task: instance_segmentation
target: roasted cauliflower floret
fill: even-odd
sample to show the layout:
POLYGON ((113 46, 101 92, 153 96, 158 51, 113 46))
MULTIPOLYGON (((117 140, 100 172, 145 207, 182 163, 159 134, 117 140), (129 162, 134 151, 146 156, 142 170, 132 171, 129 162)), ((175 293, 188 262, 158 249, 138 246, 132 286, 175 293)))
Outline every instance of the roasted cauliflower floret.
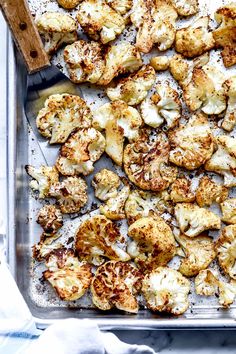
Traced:
POLYGON ((208 206, 208 207, 214 202, 218 203, 222 203, 228 196, 228 188, 225 187, 216 183, 210 178, 207 176, 205 176, 200 179, 199 185, 196 191, 196 198, 197 204, 201 207, 208 206))
POLYGON ((105 55, 105 68, 102 76, 97 83, 100 85, 108 85, 114 78, 120 74, 136 72, 142 65, 142 59, 140 54, 137 48, 129 43, 122 41, 116 45, 110 46, 107 51, 105 55))
POLYGON ((124 141, 126 137, 131 142, 139 136, 139 129, 143 122, 138 112, 135 108, 128 106, 125 102, 121 101, 115 101, 110 103, 106 103, 93 112, 93 126, 97 129, 101 130, 105 129, 106 139, 106 144, 105 151, 108 155, 117 165, 121 166, 123 159, 123 153, 124 141))
POLYGON ((79 262, 72 249, 61 248, 52 252, 45 263, 49 270, 44 271, 43 275, 46 280, 48 280, 57 293, 59 297, 63 300, 68 301, 73 301, 81 298, 89 287, 91 282, 92 278, 91 266, 86 263, 79 262))
POLYGON ((175 32, 176 34, 175 23, 178 16, 176 11, 172 5, 167 2, 163 0, 137 0, 134 4, 132 9, 131 16, 131 20, 133 24, 137 27, 138 31, 136 39, 136 46, 141 52, 146 53, 150 52, 153 46, 157 43, 157 48, 161 51, 165 51, 171 47, 175 39, 175 32))
POLYGON ((228 136, 222 135, 215 138, 215 142, 217 145, 217 150, 207 162, 206 161, 205 168, 208 171, 212 171, 224 176, 224 185, 227 187, 232 187, 236 186, 236 139, 228 136))
POLYGON ((40 209, 37 218, 37 223, 44 229, 45 233, 52 234, 56 233, 63 225, 63 219, 61 211, 54 205, 46 205, 40 209))
POLYGON ((67 43, 67 44, 72 43, 77 40, 77 26, 76 22, 70 15, 57 12, 46 12, 40 16, 36 21, 37 28, 44 39, 45 43, 45 51, 50 55, 56 52, 58 48, 67 43))
POLYGON ((99 200, 105 201, 111 198, 112 198, 116 197, 118 193, 118 189, 121 182, 121 181, 118 175, 112 171, 106 169, 102 169, 96 174, 95 175, 92 182, 92 186, 93 186, 95 190, 95 194, 96 198, 101 199, 99 200))
POLYGON ((228 225, 221 231, 221 235, 220 236, 216 242, 216 250, 219 263, 224 272, 230 276, 232 278, 236 280, 236 225, 228 225))
POLYGON ((142 67, 137 73, 132 74, 128 77, 120 80, 117 86, 113 88, 111 87, 106 89, 107 96, 113 101, 118 100, 122 100, 129 105, 137 105, 146 97, 148 92, 152 87, 155 81, 156 76, 155 71, 151 66, 147 65, 142 67))
POLYGON ((128 185, 123 187, 121 191, 114 197, 111 197, 111 198, 107 200, 105 204, 100 206, 100 210, 101 214, 105 215, 108 219, 115 220, 121 220, 126 218, 125 211, 125 204, 130 192, 130 188, 128 185))
POLYGON ((104 263, 106 257, 112 260, 128 261, 131 257, 121 248, 120 248, 117 242, 124 243, 119 230, 113 222, 102 215, 98 215, 91 218, 83 222, 77 230, 76 235, 75 247, 81 259, 93 264, 98 265, 104 263))
POLYGON ((124 151, 124 169, 130 181, 142 189, 146 190, 159 191, 165 190, 176 179, 177 173, 177 168, 168 165, 169 153, 170 148, 168 141, 163 133, 156 135, 154 139, 150 134, 148 130, 143 130, 139 139, 138 139, 133 143, 127 145, 124 151))
POLYGON ((58 4, 62 6, 64 8, 70 10, 68 9, 72 9, 76 7, 82 0, 57 0, 58 4))
POLYGON ((194 23, 187 27, 181 29, 176 32, 175 47, 176 51, 182 54, 184 57, 191 58, 199 56, 213 48, 215 44, 212 32, 209 32, 208 28, 209 26, 209 22, 210 18, 207 16, 198 19, 194 23))
POLYGON ((58 182, 59 178, 58 170, 54 166, 52 167, 45 166, 43 165, 38 168, 36 168, 30 165, 26 165, 25 167, 27 174, 33 178, 29 185, 30 185, 31 189, 39 192, 39 198, 45 198, 49 196, 49 192, 50 188, 54 183, 58 182))
POLYGON ((190 73, 191 76, 190 70, 190 66, 188 63, 181 55, 177 54, 178 55, 174 55, 170 60, 169 58, 169 68, 170 72, 174 78, 182 87, 184 83, 185 83, 190 73))
POLYGON ((70 45, 66 46, 64 53, 64 58, 71 81, 75 83, 89 82, 95 84, 99 80, 103 73, 105 68, 105 62, 103 56, 102 50, 102 46, 98 43, 93 41, 87 42, 83 40, 79 40, 70 45))
POLYGON ((183 177, 176 179, 171 186, 171 191, 170 196, 171 200, 175 203, 184 202, 194 202, 195 198, 195 194, 191 191, 191 183, 187 178, 183 177))
POLYGON ((53 184, 50 189, 50 196, 56 198, 62 213, 75 213, 79 212, 81 208, 85 205, 88 199, 87 192, 87 184, 82 178, 78 177, 66 177, 62 182, 58 182, 53 184))
POLYGON ((173 269, 166 267, 158 267, 150 273, 146 274, 143 281, 142 288, 142 292, 144 295, 146 301, 147 307, 153 311, 164 312, 170 313, 174 315, 181 315, 187 310, 189 306, 188 295, 190 291, 190 284, 189 280, 184 277, 181 273, 173 269))
POLYGON ((100 40, 104 44, 105 44, 113 40, 119 35, 120 35, 125 28, 125 19, 117 12, 111 7, 107 4, 105 0, 85 0, 78 6, 77 19, 82 28, 89 36, 95 40, 100 40))
POLYGON ((213 136, 206 117, 202 114, 198 114, 191 117, 187 123, 182 125, 178 128, 174 130, 169 133, 169 140, 171 149, 170 154, 169 160, 178 166, 183 167, 189 170, 193 170, 198 168, 211 158, 214 150, 213 136))
POLYGON ((225 88, 228 101, 227 104, 227 109, 222 124, 222 128, 226 130, 227 131, 232 131, 236 125, 236 76, 233 76, 223 84, 225 88))
POLYGON ((159 84, 154 88, 156 89, 154 94, 151 98, 147 98, 142 102, 140 107, 141 109, 141 114, 143 119, 146 124, 154 128, 159 127, 162 123, 166 122, 168 129, 173 128, 177 123, 181 116, 182 106, 177 91, 172 88, 169 84, 159 84))
POLYGON ((39 112, 36 121, 37 127, 40 133, 45 137, 50 139, 50 144, 59 143, 64 143, 68 138, 71 133, 75 130, 81 128, 87 128, 91 126, 92 118, 91 112, 85 101, 78 96, 74 95, 64 94, 55 94, 57 95, 52 95, 45 101, 44 106, 39 112))
POLYGON ((103 265, 98 268, 94 277, 91 285, 92 299, 93 303, 101 310, 109 310, 115 307, 120 310, 133 313, 137 313, 139 308, 137 298, 136 300, 135 295, 140 291, 141 287, 142 274, 132 265, 128 263, 109 261, 103 265))
POLYGON ((151 216, 156 216, 160 215, 166 211, 169 211, 171 208, 170 201, 169 203, 170 197, 167 191, 164 191, 157 193, 146 192, 141 190, 135 190, 130 193, 128 198, 125 204, 125 211, 128 222, 129 225, 141 218, 151 216))
POLYGON ((86 129, 81 129, 71 135, 65 144, 61 146, 60 154, 56 162, 56 166, 58 170, 62 175, 73 176, 79 174, 87 175, 93 171, 94 169, 93 163, 97 161, 101 156, 105 149, 105 139, 100 132, 93 128, 86 129))
POLYGON ((190 16, 195 14, 199 11, 199 7, 198 0, 171 0, 171 4, 173 5, 180 16, 190 16))
POLYGON ((220 204, 222 212, 222 221, 226 223, 227 224, 236 224, 236 198, 232 198, 226 200, 220 204))
POLYGON ((131 257, 134 258, 135 263, 139 266, 142 271, 149 271, 154 269, 159 266, 165 266, 175 255, 176 251, 175 240, 171 229, 165 222, 162 218, 156 216, 154 217, 147 217, 141 218, 136 221, 129 226, 128 233, 132 240, 127 249, 131 257))
POLYGON ((131 0, 106 0, 107 4, 114 9, 114 10, 122 15, 126 14, 126 13, 131 9, 133 1, 131 0))
POLYGON ((189 237, 193 237, 197 236, 203 232, 210 229, 220 229, 221 225, 221 220, 217 215, 210 211, 204 208, 201 208, 196 205, 189 203, 178 203, 175 207, 175 216, 179 225, 180 229, 185 235, 189 237))
POLYGON ((59 234, 50 234, 43 232, 41 236, 40 237, 40 242, 32 246, 32 257, 38 261, 40 262, 45 260, 51 252, 64 246, 60 243, 55 243, 55 241, 62 236, 59 234))
POLYGON ((157 71, 164 71, 168 69, 169 67, 169 58, 166 56, 159 56, 155 57, 152 57, 150 60, 150 65, 157 71))
POLYGON ((188 277, 192 277, 197 275, 201 270, 206 269, 209 265, 216 257, 216 253, 214 247, 214 243, 211 237, 208 237, 207 234, 202 234, 193 239, 183 235, 178 235, 180 236, 175 235, 175 238, 180 245, 184 252, 185 256, 181 261, 180 266, 178 270, 184 275, 188 277))
POLYGON ((220 26, 213 33, 217 48, 218 46, 223 48, 222 52, 222 56, 225 67, 230 67, 236 64, 236 48, 235 44, 236 38, 236 33, 235 29, 236 25, 236 6, 235 2, 226 5, 218 9, 215 14, 215 18, 220 26))

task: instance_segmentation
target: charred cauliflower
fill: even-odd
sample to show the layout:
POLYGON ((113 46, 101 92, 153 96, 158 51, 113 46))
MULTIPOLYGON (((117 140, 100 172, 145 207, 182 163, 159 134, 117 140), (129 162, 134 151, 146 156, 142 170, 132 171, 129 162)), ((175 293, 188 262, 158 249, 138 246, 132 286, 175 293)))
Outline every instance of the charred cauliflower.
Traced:
POLYGON ((200 179, 199 185, 196 191, 196 198, 197 204, 201 207, 207 206, 208 207, 214 202, 218 203, 222 203, 228 196, 228 188, 225 187, 216 183, 210 178, 207 176, 205 176, 200 179))
POLYGON ((139 139, 138 139, 133 143, 127 145, 124 151, 124 169, 130 181, 142 189, 146 190, 159 191, 165 190, 176 179, 177 173, 177 168, 168 165, 169 153, 170 149, 168 141, 165 135, 162 132, 153 139, 148 130, 143 130, 139 139))
POLYGON ((126 14, 126 13, 131 9, 133 1, 131 0, 106 0, 107 4, 114 9, 114 10, 122 15, 126 14))
POLYGON ((212 229, 220 229, 221 225, 221 220, 217 215, 210 211, 204 208, 201 208, 196 205, 189 203, 178 203, 175 207, 175 216, 179 225, 180 229, 186 236, 190 237, 194 237, 207 230, 212 229))
POLYGON ((171 191, 170 196, 171 200, 175 203, 184 202, 194 202, 195 198, 195 194, 191 191, 191 183, 187 178, 183 177, 176 179, 171 186, 171 191))
POLYGON ((173 5, 180 16, 190 16, 195 14, 199 11, 199 7, 198 0, 171 0, 171 4, 173 5))
POLYGON ((137 48, 129 43, 123 41, 115 45, 109 47, 105 55, 105 68, 102 76, 97 83, 100 85, 108 85, 114 78, 120 74, 128 73, 132 73, 138 70, 142 65, 142 59, 140 54, 137 48))
POLYGON ((62 6, 64 8, 70 10, 68 9, 72 9, 76 7, 82 0, 57 0, 58 4, 62 6))
POLYGON ((164 312, 170 313, 174 315, 181 315, 189 308, 188 294, 190 291, 190 284, 189 280, 185 278, 182 274, 175 270, 167 267, 158 267, 150 273, 145 276, 143 281, 142 288, 142 292, 144 295, 146 301, 147 307, 153 311, 164 312))
POLYGON ((164 71, 168 69, 169 67, 169 58, 166 56, 159 56, 155 57, 152 57, 150 60, 150 65, 157 71, 164 71))
POLYGON ((105 215, 108 219, 115 220, 121 220, 126 218, 125 211, 125 204, 130 192, 130 188, 128 185, 123 187, 121 191, 114 197, 111 197, 111 198, 107 200, 105 204, 100 206, 100 210, 101 214, 105 215))
POLYGON ((79 262, 72 249, 61 248, 52 252, 49 256, 45 264, 49 269, 43 272, 44 278, 49 281, 57 293, 60 298, 65 301, 73 301, 81 298, 89 287, 92 279, 91 265, 85 263, 79 262))
POLYGON ((122 100, 129 105, 137 105, 146 97, 148 92, 152 87, 155 81, 156 76, 155 71, 151 66, 147 65, 141 68, 137 73, 132 74, 128 77, 120 80, 115 88, 107 88, 106 92, 108 97, 113 101, 118 100, 122 100))
POLYGON ((123 101, 113 101, 115 102, 107 103, 97 109, 98 110, 93 111, 93 126, 97 129, 101 130, 105 129, 106 139, 106 144, 105 151, 108 155, 117 165, 121 166, 123 159, 123 149, 125 137, 131 142, 139 136, 139 129, 143 123, 138 111, 134 108, 129 106, 123 101))
POLYGON ((139 292, 141 288, 141 284, 142 276, 140 272, 132 265, 128 263, 109 261, 103 265, 98 268, 94 277, 91 285, 92 299, 93 303, 101 310, 109 310, 115 307, 120 310, 133 313, 137 313, 139 308, 137 298, 136 300, 135 295, 139 292))
POLYGON ((56 52, 58 48, 67 43, 72 43, 77 40, 77 26, 76 22, 70 15, 64 14, 57 12, 45 12, 36 20, 36 24, 40 34, 43 36, 45 43, 45 51, 50 55, 56 52))
POLYGON ((99 200, 105 201, 111 198, 112 198, 116 197, 118 193, 118 189, 121 182, 121 181, 118 175, 112 171, 106 169, 102 169, 96 174, 95 175, 92 182, 92 186, 93 186, 95 190, 95 194, 96 198, 101 199, 99 200))
POLYGON ((236 225, 228 225, 223 229, 219 238, 216 242, 216 250, 219 263, 224 272, 230 276, 232 278, 236 280, 236 225))
POLYGON ((169 84, 159 84, 155 87, 155 91, 154 95, 150 98, 145 99, 141 104, 140 109, 141 107, 141 114, 143 119, 146 124, 154 128, 156 128, 166 121, 167 127, 169 129, 174 127, 178 122, 181 116, 182 106, 177 91, 172 88, 169 84))
POLYGON ((58 182, 53 184, 50 189, 50 196, 56 198, 62 213, 74 213, 79 212, 81 208, 85 205, 88 199, 87 192, 87 187, 86 183, 82 178, 78 177, 66 177, 62 182, 58 182))
POLYGON ((26 165, 25 169, 26 169, 27 174, 33 178, 33 179, 30 183, 30 187, 34 190, 39 192, 39 198, 45 198, 49 196, 49 192, 50 188, 54 183, 58 182, 59 178, 58 170, 54 166, 52 167, 45 166, 43 165, 38 168, 36 168, 30 165, 26 165))
POLYGON ((181 167, 184 167, 189 170, 193 170, 200 167, 202 165, 208 160, 210 159, 213 153, 214 146, 213 141, 213 136, 209 126, 207 118, 203 114, 199 114, 191 117, 187 123, 174 130, 169 133, 169 140, 171 149, 170 154, 169 161, 181 167))
POLYGON ((194 23, 187 27, 181 29, 176 32, 175 47, 176 51, 182 54, 184 57, 191 58, 199 56, 213 48, 215 44, 212 32, 209 32, 208 28, 209 26, 209 22, 210 18, 207 16, 198 19, 194 23))
POLYGON ((225 67, 230 67, 236 64, 236 49, 235 45, 236 37, 236 33, 235 29, 236 25, 236 6, 235 2, 233 2, 220 8, 216 11, 215 16, 216 20, 220 26, 213 33, 217 48, 218 46, 223 48, 222 52, 222 56, 225 67))
POLYGON ((227 109, 222 124, 222 128, 226 130, 227 131, 232 131, 236 125, 236 76, 232 76, 230 79, 225 81, 224 86, 225 88, 228 101, 227 104, 227 109))
POLYGON ((165 266, 175 255, 176 251, 175 240, 171 229, 165 222, 162 218, 156 216, 154 217, 147 217, 141 218, 136 221, 130 225, 128 230, 128 234, 132 239, 131 243, 128 246, 127 250, 131 257, 134 258, 135 263, 144 271, 149 271, 154 269, 159 266, 165 266))
POLYGON ((58 170, 62 175, 73 176, 79 174, 87 175, 94 170, 93 163, 97 161, 101 156, 105 149, 105 139, 100 132, 93 128, 89 128, 87 129, 81 129, 71 135, 65 144, 61 146, 60 154, 56 162, 56 166, 58 170))
POLYGON ((75 83, 89 82, 95 84, 99 80, 103 73, 105 68, 105 63, 102 52, 102 46, 98 43, 93 41, 87 42, 83 40, 79 40, 70 45, 66 46, 64 53, 64 58, 71 81, 75 83))
POLYGON ((71 133, 75 130, 81 128, 87 128, 91 126, 92 118, 91 112, 85 101, 78 96, 74 95, 64 94, 55 94, 57 95, 52 95, 45 101, 44 106, 39 112, 36 121, 37 127, 40 133, 45 137, 50 139, 50 144, 59 143, 64 143, 68 138, 71 133))
POLYGON ((63 219, 61 211, 56 206, 52 205, 46 205, 40 209, 37 218, 37 223, 44 229, 45 233, 52 234, 56 233, 63 225, 63 219))
POLYGON ((146 192, 141 190, 135 190, 131 191, 125 204, 125 212, 129 225, 141 218, 151 216, 157 216, 171 209, 170 202, 169 203, 170 197, 167 191, 164 191, 157 193, 146 192))
POLYGON ((77 19, 82 28, 92 39, 101 41, 101 43, 105 44, 115 39, 119 35, 120 35, 125 28, 125 19, 117 12, 111 7, 107 4, 105 0, 85 0, 78 6, 77 19))
POLYGON ((217 145, 217 150, 207 162, 206 161, 205 168, 208 171, 212 171, 224 176, 224 185, 227 187, 232 187, 236 186, 236 139, 228 136, 222 135, 215 138, 215 142, 217 145))
POLYGON ((222 221, 226 223, 227 224, 236 224, 236 198, 226 199, 223 203, 220 204, 222 212, 222 221))
POLYGON ((55 250, 62 248, 64 246, 60 243, 56 243, 53 241, 56 241, 62 235, 58 234, 49 234, 44 232, 41 236, 40 238, 40 242, 32 246, 32 257, 36 260, 40 262, 46 260, 49 255, 49 254, 55 250))
POLYGON ((122 238, 118 228, 113 222, 109 220, 103 215, 99 215, 91 218, 83 222, 78 229, 76 233, 75 247, 81 259, 93 264, 98 265, 102 264, 106 260, 103 258, 108 258, 114 260, 128 261, 130 257, 123 249, 119 247, 117 242, 122 243, 122 238))
POLYGON ((206 269, 209 265, 216 257, 216 253, 214 247, 214 243, 211 237, 208 237, 207 234, 201 234, 193 239, 183 235, 175 236, 175 238, 183 250, 185 257, 181 261, 180 267, 178 269, 180 273, 188 277, 192 277, 197 275, 201 270, 206 269))
POLYGON ((167 2, 163 0, 137 0, 134 4, 132 9, 131 16, 131 20, 133 24, 137 27, 138 31, 136 39, 136 46, 141 52, 146 53, 150 52, 153 46, 157 43, 157 48, 161 51, 165 51, 171 47, 175 39, 175 32, 176 34, 175 23, 178 16, 176 11, 172 5, 167 2))

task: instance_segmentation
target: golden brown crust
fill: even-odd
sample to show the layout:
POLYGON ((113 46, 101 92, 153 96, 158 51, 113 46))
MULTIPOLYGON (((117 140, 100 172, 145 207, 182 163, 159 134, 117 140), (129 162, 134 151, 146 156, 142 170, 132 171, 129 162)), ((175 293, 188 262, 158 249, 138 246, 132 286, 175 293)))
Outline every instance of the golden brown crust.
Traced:
POLYGON ((228 188, 225 187, 216 183, 210 178, 207 176, 205 176, 200 179, 199 185, 196 192, 196 200, 198 204, 200 207, 209 206, 214 202, 218 203, 222 203, 228 196, 228 188))

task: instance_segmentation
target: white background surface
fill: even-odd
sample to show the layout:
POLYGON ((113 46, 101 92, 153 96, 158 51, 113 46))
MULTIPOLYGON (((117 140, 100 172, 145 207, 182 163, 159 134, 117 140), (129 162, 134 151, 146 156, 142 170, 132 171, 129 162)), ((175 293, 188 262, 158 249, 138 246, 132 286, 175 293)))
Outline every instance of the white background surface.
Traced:
MULTIPOLYGON (((116 331, 115 333, 124 341, 130 343, 145 344, 154 348, 157 352, 181 354, 197 353, 202 354, 202 353, 213 354, 223 353, 227 354, 236 353, 236 331, 116 331)), ((0 98, 1 102, 0 107, 0 216, 4 221, 6 217, 6 138, 7 140, 6 125, 7 120, 6 113, 6 64, 7 60, 6 53, 6 29, 4 21, 0 14, 0 32, 1 36, 0 59, 0 71, 1 75, 0 80, 0 98)))

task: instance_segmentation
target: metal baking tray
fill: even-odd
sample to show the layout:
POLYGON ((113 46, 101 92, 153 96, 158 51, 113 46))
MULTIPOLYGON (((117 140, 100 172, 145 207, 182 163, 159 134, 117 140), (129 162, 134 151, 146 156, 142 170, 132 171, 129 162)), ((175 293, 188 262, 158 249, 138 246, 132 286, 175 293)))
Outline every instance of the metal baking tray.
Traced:
MULTIPOLYGON (((25 164, 39 165, 45 163, 38 144, 38 139, 27 122, 24 112, 24 104, 27 75, 25 68, 15 49, 9 35, 8 42, 8 72, 7 95, 8 99, 7 106, 8 121, 7 130, 8 140, 7 161, 7 256, 11 270, 22 294, 32 313, 39 328, 44 328, 49 324, 64 318, 73 317, 82 319, 87 318, 93 320, 103 329, 161 329, 236 328, 236 304, 227 310, 220 308, 216 298, 205 298, 194 295, 193 284, 190 296, 190 308, 185 314, 179 317, 160 316, 147 310, 143 305, 137 315, 121 313, 117 311, 101 312, 93 307, 88 297, 75 302, 63 302, 58 299, 50 285, 41 280, 41 265, 33 264, 31 256, 31 246, 39 241, 40 229, 35 221, 36 214, 42 205, 29 190, 29 179, 25 172, 25 164)), ((87 215, 72 220, 68 218, 65 224, 64 232, 67 238, 70 231, 68 225, 73 224, 75 228, 87 215)), ((89 91, 84 87, 84 97, 89 100, 89 91)), ((219 7, 223 1, 216 1, 219 7)), ((98 106, 102 103, 97 101, 98 106)), ((110 160, 106 159, 105 164, 110 160)))

